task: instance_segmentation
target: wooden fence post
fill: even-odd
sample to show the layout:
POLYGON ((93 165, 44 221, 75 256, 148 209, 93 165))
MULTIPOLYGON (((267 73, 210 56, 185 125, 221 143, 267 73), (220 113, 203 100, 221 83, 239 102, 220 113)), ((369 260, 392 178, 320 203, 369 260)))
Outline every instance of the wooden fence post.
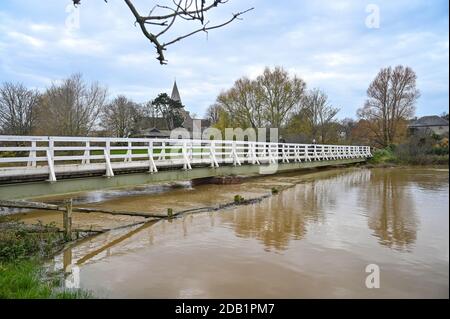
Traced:
POLYGON ((70 199, 65 202, 65 209, 63 212, 63 219, 64 233, 66 237, 70 240, 72 240, 72 199, 70 199))

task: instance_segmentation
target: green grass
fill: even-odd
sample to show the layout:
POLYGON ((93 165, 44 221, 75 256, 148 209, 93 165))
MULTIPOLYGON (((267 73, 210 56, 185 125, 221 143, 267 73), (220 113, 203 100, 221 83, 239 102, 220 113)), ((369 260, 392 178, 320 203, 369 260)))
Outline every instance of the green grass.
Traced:
POLYGON ((415 153, 408 151, 404 145, 400 145, 393 147, 388 147, 384 149, 380 149, 373 152, 373 156, 368 162, 369 164, 380 165, 390 164, 409 165, 448 165, 449 161, 449 154, 433 154, 427 153, 423 151, 418 151, 415 153))
POLYGON ((0 299, 46 299, 50 298, 59 299, 71 299, 88 298, 92 297, 89 293, 77 290, 71 291, 66 290, 60 291, 56 288, 59 283, 54 280, 48 279, 44 279, 45 275, 43 269, 41 260, 35 259, 29 259, 27 260, 21 260, 13 262, 0 263, 0 299))
MULTIPOLYGON (((132 149, 132 154, 138 154, 143 155, 148 154, 148 151, 145 149, 134 149, 133 151, 132 149)), ((127 150, 112 150, 110 151, 111 155, 125 155, 127 152, 127 150)), ((103 151, 99 150, 95 150, 90 152, 91 155, 103 155, 103 151)), ((154 150, 155 155, 160 153, 160 150, 154 150)))
POLYGON ((51 226, 42 226, 42 232, 30 232, 23 224, 15 223, 8 227, 4 227, 0 228, 0 262, 6 262, 27 259, 31 257, 46 258, 54 254, 65 242, 62 233, 51 231, 51 226), (50 231, 45 231, 46 227, 50 231))
POLYGON ((88 293, 81 290, 61 290, 62 273, 57 273, 51 274, 45 271, 43 265, 45 260, 53 255, 62 248, 65 243, 64 237, 62 233, 56 231, 53 226, 38 225, 39 227, 31 228, 21 223, 2 220, 0 220, 0 299, 10 298, 14 299, 19 298, 55 298, 59 299, 88 298, 93 297, 88 293))
POLYGON ((391 149, 392 148, 387 148, 383 149, 380 149, 373 152, 372 156, 374 157, 370 158, 369 163, 373 164, 377 164, 394 163, 397 161, 396 157, 391 149))
MULTIPOLYGON (((147 149, 133 149, 131 154, 138 155, 144 155, 148 154, 148 153, 147 149)), ((111 155, 125 155, 127 152, 127 150, 112 150, 110 151, 111 155)), ((171 153, 181 153, 182 149, 180 148, 178 149, 168 149, 166 150, 166 154, 170 152, 171 153)), ((103 155, 103 151, 99 150, 95 150, 90 152, 91 155, 103 155)), ((209 150, 205 149, 201 149, 200 148, 192 150, 197 153, 202 152, 209 152, 209 150)), ((161 153, 161 149, 154 149, 153 153, 155 154, 159 154, 161 153)))
POLYGON ((52 288, 47 284, 40 281, 40 265, 37 261, 31 260, 22 260, 16 262, 0 263, 0 298, 5 299, 9 299, 49 298, 52 292, 52 288))

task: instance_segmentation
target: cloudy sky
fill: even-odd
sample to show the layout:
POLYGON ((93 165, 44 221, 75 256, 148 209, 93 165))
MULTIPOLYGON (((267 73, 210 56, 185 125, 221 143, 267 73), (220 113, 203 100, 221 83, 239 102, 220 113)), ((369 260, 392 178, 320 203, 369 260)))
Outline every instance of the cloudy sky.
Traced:
MULTIPOLYGON (((133 18, 123 0, 82 0, 82 5, 75 12, 69 0, 0 0, 0 81, 19 81, 30 87, 41 89, 73 73, 80 72, 88 82, 97 80, 108 87, 110 98, 122 93, 141 103, 151 99, 161 92, 169 92, 176 77, 183 102, 189 110, 200 116, 222 90, 226 90, 241 76, 255 77, 267 66, 281 66, 305 80, 309 88, 321 88, 328 94, 332 104, 341 108, 340 117, 355 116, 356 109, 363 104, 367 87, 381 67, 403 64, 412 67, 418 75, 418 87, 422 94, 417 107, 417 115, 439 114, 449 109, 449 39, 448 0, 349 1, 249 0, 231 0, 209 16, 212 23, 224 21, 234 12, 254 7, 243 19, 224 28, 211 31, 208 36, 200 34, 169 47, 166 53, 169 65, 159 65, 153 48, 134 25, 133 18), (379 8, 379 27, 372 23, 367 26, 368 16, 374 17, 379 8)), ((141 12, 148 12, 158 0, 134 0, 141 12)), ((176 26, 168 36, 174 36, 189 29, 191 23, 176 26)))

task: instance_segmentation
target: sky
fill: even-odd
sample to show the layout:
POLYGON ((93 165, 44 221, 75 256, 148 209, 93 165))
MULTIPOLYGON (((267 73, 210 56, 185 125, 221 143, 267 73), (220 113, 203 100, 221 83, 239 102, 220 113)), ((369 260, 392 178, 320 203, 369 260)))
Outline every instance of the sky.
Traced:
MULTIPOLYGON (((226 21, 232 13, 255 7, 239 20, 223 28, 214 30, 207 34, 201 33, 168 47, 165 53, 169 65, 161 66, 156 59, 155 49, 134 24, 134 18, 123 0, 83 0, 76 10, 69 0, 0 0, 0 81, 22 82, 29 87, 41 90, 75 73, 82 73, 85 81, 98 81, 107 87, 110 99, 122 93, 139 103, 153 99, 161 92, 171 93, 172 83, 176 79, 183 103, 189 111, 201 117, 220 92, 231 88, 234 82, 242 76, 256 78, 266 67, 280 66, 306 81, 308 89, 319 88, 327 93, 331 104, 340 109, 339 118, 356 117, 356 110, 364 104, 367 88, 381 68, 401 64, 412 67, 418 76, 417 87, 422 92, 417 104, 416 115, 420 116, 448 112, 449 98, 449 15, 448 1, 441 0, 351 1, 346 0, 314 1, 285 0, 281 1, 261 0, 231 0, 226 4, 214 9, 208 17, 212 24, 226 21)), ((192 22, 181 22, 167 34, 166 41, 196 27, 192 22)), ((133 0, 141 13, 148 12, 156 3, 165 4, 170 0, 133 0)))

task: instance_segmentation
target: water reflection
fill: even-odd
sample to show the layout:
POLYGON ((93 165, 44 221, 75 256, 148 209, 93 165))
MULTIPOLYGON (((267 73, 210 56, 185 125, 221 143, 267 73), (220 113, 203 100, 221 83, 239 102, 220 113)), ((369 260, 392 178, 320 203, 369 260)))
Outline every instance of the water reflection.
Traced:
POLYGON ((269 198, 258 204, 242 207, 235 209, 233 214, 225 214, 221 215, 222 222, 230 225, 235 231, 237 236, 242 237, 256 238, 264 244, 266 250, 284 250, 288 248, 290 239, 299 240, 306 235, 309 224, 318 224, 326 222, 326 216, 336 208, 338 200, 350 190, 370 180, 370 170, 358 170, 351 172, 328 172, 323 179, 315 179, 303 182, 290 189, 285 190, 278 195, 269 198))
POLYGON ((314 202, 313 207, 318 203, 314 200, 316 197, 314 187, 300 187, 291 190, 287 190, 276 196, 269 198, 261 203, 240 208, 234 210, 233 214, 224 214, 220 216, 222 222, 232 226, 237 236, 242 237, 255 238, 262 242, 267 250, 273 249, 280 250, 287 249, 290 240, 293 239, 299 240, 305 235, 307 222, 318 222, 324 219, 323 211, 317 207, 308 210, 309 203, 314 202))
MULTIPOLYGON (((156 196, 175 190, 183 189, 188 190, 192 189, 192 183, 189 181, 179 181, 181 182, 165 183, 150 185, 141 185, 133 187, 117 189, 110 189, 72 194, 70 196, 74 205, 91 204, 107 202, 115 199, 126 198, 132 199, 141 196, 156 196)), ((0 216, 6 216, 32 212, 35 212, 35 210, 20 208, 16 208, 0 207, 0 216)), ((57 195, 55 196, 42 197, 38 200, 46 203, 58 205, 62 205, 67 198, 68 200, 68 195, 57 195)))
POLYGON ((64 283, 65 288, 72 289, 76 289, 80 288, 80 270, 78 265, 72 263, 72 249, 68 248, 70 249, 66 249, 63 253, 63 267, 65 280, 64 283))
MULTIPOLYGON (((140 197, 141 196, 156 196, 178 189, 192 189, 192 185, 190 181, 186 181, 184 182, 164 183, 152 185, 141 185, 133 187, 125 188, 101 190, 75 194, 72 198, 74 205, 100 203, 122 198, 127 198, 131 199, 140 197)), ((67 197, 67 195, 61 195, 59 196, 55 196, 44 198, 43 199, 46 203, 57 204, 62 204, 67 197)))
POLYGON ((409 250, 415 242, 417 237, 417 231, 419 224, 412 192, 415 190, 411 185, 408 175, 403 172, 390 171, 389 173, 378 170, 371 175, 371 179, 367 187, 361 188, 360 197, 360 201, 365 208, 368 219, 368 225, 378 239, 380 244, 396 249, 403 250, 409 250))

